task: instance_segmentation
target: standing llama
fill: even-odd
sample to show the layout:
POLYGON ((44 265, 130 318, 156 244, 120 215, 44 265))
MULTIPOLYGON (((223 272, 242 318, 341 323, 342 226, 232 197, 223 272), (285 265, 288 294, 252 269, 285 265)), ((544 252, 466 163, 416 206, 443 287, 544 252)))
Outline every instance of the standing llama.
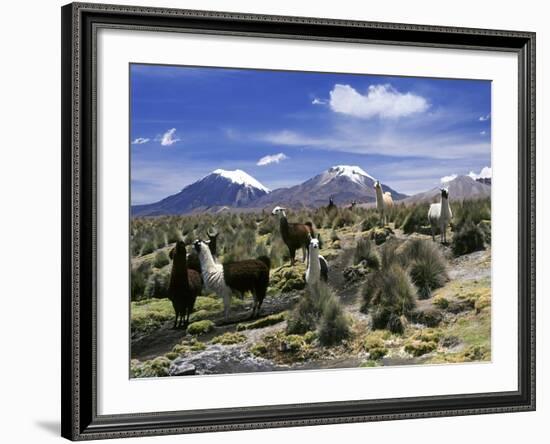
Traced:
POLYGON ((209 241, 203 241, 197 240, 193 245, 199 256, 204 283, 206 288, 214 292, 223 299, 224 305, 224 319, 226 323, 228 322, 232 292, 244 293, 248 291, 252 291, 254 298, 254 303, 251 317, 259 316, 262 304, 266 294, 269 281, 270 260, 268 257, 262 256, 257 259, 251 259, 220 264, 214 261, 212 254, 208 246, 209 241))
POLYGON ((290 256, 291 266, 293 266, 295 262, 295 258, 296 250, 302 249, 303 255, 303 260, 305 263, 307 256, 307 247, 309 244, 309 238, 314 236, 313 226, 311 222, 306 222, 305 224, 297 223, 289 223, 285 212, 286 208, 277 206, 272 211, 272 215, 278 215, 280 220, 280 230, 284 243, 288 246, 290 256))
POLYGON ((376 206, 380 216, 380 222, 383 227, 387 224, 387 214, 393 206, 393 200, 390 192, 383 193, 382 187, 379 181, 376 181, 374 185, 376 194, 376 206))
POLYGON ((441 188, 441 198, 440 202, 431 204, 428 213, 428 218, 430 222, 432 235, 432 240, 435 241, 435 232, 438 227, 440 230, 440 239, 441 243, 446 244, 447 242, 446 230, 448 225, 452 218, 452 212, 449 201, 449 191, 445 188, 441 188))
POLYGON ((182 328, 186 328, 189 323, 189 319, 194 307, 197 296, 202 292, 202 282, 200 274, 198 272, 187 267, 187 255, 185 243, 182 241, 178 241, 174 249, 172 266, 168 291, 168 296, 172 303, 174 309, 175 315, 174 329, 182 328))
POLYGON ((319 238, 311 238, 308 249, 308 264, 305 276, 306 283, 311 290, 316 290, 321 281, 326 283, 328 280, 328 264, 325 258, 319 254, 319 238))

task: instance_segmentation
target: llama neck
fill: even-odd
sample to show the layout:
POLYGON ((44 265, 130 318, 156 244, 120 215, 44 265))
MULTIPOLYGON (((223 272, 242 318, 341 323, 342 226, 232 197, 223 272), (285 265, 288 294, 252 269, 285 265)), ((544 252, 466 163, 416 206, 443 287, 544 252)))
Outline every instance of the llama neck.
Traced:
POLYGON ((318 249, 312 248, 310 245, 308 259, 309 263, 308 266, 310 270, 315 272, 320 270, 319 258, 319 254, 318 249))
POLYGON ((384 202, 383 201, 383 196, 382 189, 381 187, 377 187, 375 188, 376 192, 376 197, 378 207, 379 206, 383 206, 384 202))
POLYGON ((441 197, 441 215, 446 217, 450 215, 450 207, 448 198, 441 197))
POLYGON ((287 235, 289 226, 288 221, 285 214, 283 213, 280 217, 280 227, 281 233, 285 238, 287 235))
POLYGON ((209 247, 203 248, 202 245, 200 251, 199 256, 199 260, 201 265, 201 269, 205 272, 213 270, 215 267, 215 263, 213 259, 212 252, 211 254, 209 247))

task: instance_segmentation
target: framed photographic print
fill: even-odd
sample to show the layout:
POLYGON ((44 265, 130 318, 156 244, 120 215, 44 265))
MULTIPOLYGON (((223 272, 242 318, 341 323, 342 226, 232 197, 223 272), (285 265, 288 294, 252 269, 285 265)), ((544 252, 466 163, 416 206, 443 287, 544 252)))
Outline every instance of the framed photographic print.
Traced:
POLYGON ((62 435, 77 440, 534 410, 535 400, 535 34, 522 32, 75 3, 62 7, 62 284, 62 435))

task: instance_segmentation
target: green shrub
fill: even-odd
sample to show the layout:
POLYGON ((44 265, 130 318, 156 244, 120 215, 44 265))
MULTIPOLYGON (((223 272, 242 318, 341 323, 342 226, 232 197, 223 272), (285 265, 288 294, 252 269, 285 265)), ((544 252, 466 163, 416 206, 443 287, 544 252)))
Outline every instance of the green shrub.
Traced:
POLYGON ((380 258, 373 243, 370 239, 365 238, 361 238, 357 243, 354 255, 354 264, 356 265, 365 260, 367 267, 374 269, 378 269, 380 265, 380 258))
POLYGON ((425 206, 421 205, 416 205, 411 208, 409 212, 405 217, 401 225, 402 230, 406 234, 410 234, 421 231, 421 227, 430 225, 427 215, 428 214, 428 210, 425 206))
POLYGON ((418 290, 418 294, 420 298, 430 298, 432 290, 442 287, 448 280, 446 262, 438 248, 433 242, 419 239, 407 241, 404 245, 400 254, 401 258, 401 263, 408 268, 411 278, 418 290))
POLYGON ((149 262, 145 261, 135 268, 132 268, 131 273, 130 285, 131 291, 131 300, 136 301, 144 298, 145 294, 145 289, 147 285, 148 280, 151 273, 151 266, 149 262))
POLYGON ((342 228, 346 226, 351 226, 355 223, 356 219, 356 215, 351 211, 347 209, 340 209, 337 216, 334 218, 332 226, 335 229, 342 228))
POLYGON ((306 291, 295 307, 289 314, 287 322, 287 333, 292 334, 303 334, 309 331, 315 330, 319 313, 319 309, 314 302, 312 296, 309 291, 306 291))
MULTIPOLYGON (((350 336, 349 321, 344 312, 339 302, 333 294, 327 298, 323 305, 323 309, 318 329, 319 342, 323 345, 327 346, 339 343, 350 336)), ((321 287, 327 290, 328 292, 328 287, 321 287)))
POLYGON ((454 254, 457 256, 468 254, 475 251, 481 250, 485 248, 485 236, 483 231, 471 221, 467 221, 458 232, 454 234, 451 247, 454 254))
POLYGON ((362 311, 366 313, 371 313, 373 326, 374 329, 388 329, 394 332, 402 332, 403 328, 401 316, 409 317, 415 308, 416 302, 415 303, 416 292, 410 278, 403 268, 397 262, 385 269, 379 270, 369 275, 363 289, 363 302, 362 311))
POLYGON ((167 254, 164 250, 160 250, 162 251, 157 252, 154 259, 154 267, 159 269, 162 268, 170 263, 170 260, 167 254))
POLYGON ((214 322, 210 320, 200 320, 202 321, 197 321, 190 324, 187 329, 187 332, 192 335, 200 335, 205 334, 211 332, 214 328, 214 322))
POLYGON ((237 331, 249 330, 254 329, 262 328, 276 324, 282 322, 286 319, 286 311, 281 313, 273 314, 257 320, 253 322, 244 324, 237 324, 237 331))
POLYGON ((374 213, 370 213, 372 214, 368 214, 366 218, 362 221, 361 226, 361 230, 363 231, 367 231, 378 226, 379 224, 380 219, 378 215, 374 213))
POLYGON ((170 271, 165 269, 161 270, 156 269, 149 277, 146 286, 144 290, 144 296, 147 298, 167 298, 170 278, 170 271))
POLYGON ((212 339, 211 343, 215 344, 228 345, 232 345, 244 342, 246 341, 246 336, 240 333, 227 332, 223 334, 212 339))
POLYGON ((287 325, 287 333, 292 334, 304 334, 308 332, 316 330, 319 341, 322 345, 332 345, 338 343, 350 336, 350 321, 344 312, 339 301, 329 287, 325 285, 320 285, 315 293, 307 291, 294 309, 289 315, 287 325))

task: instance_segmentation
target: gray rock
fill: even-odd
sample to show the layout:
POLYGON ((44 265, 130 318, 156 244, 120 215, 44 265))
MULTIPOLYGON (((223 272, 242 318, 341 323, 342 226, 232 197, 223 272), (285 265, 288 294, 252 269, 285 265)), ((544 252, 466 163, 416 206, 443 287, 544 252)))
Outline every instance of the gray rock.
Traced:
POLYGON ((170 376, 178 376, 184 374, 209 374, 232 373, 242 373, 266 371, 272 371, 278 368, 270 361, 253 355, 240 345, 226 346, 217 344, 215 345, 209 345, 207 349, 203 351, 178 358, 174 360, 170 367, 169 372, 170 376), (196 371, 193 373, 182 373, 192 368, 196 371))

